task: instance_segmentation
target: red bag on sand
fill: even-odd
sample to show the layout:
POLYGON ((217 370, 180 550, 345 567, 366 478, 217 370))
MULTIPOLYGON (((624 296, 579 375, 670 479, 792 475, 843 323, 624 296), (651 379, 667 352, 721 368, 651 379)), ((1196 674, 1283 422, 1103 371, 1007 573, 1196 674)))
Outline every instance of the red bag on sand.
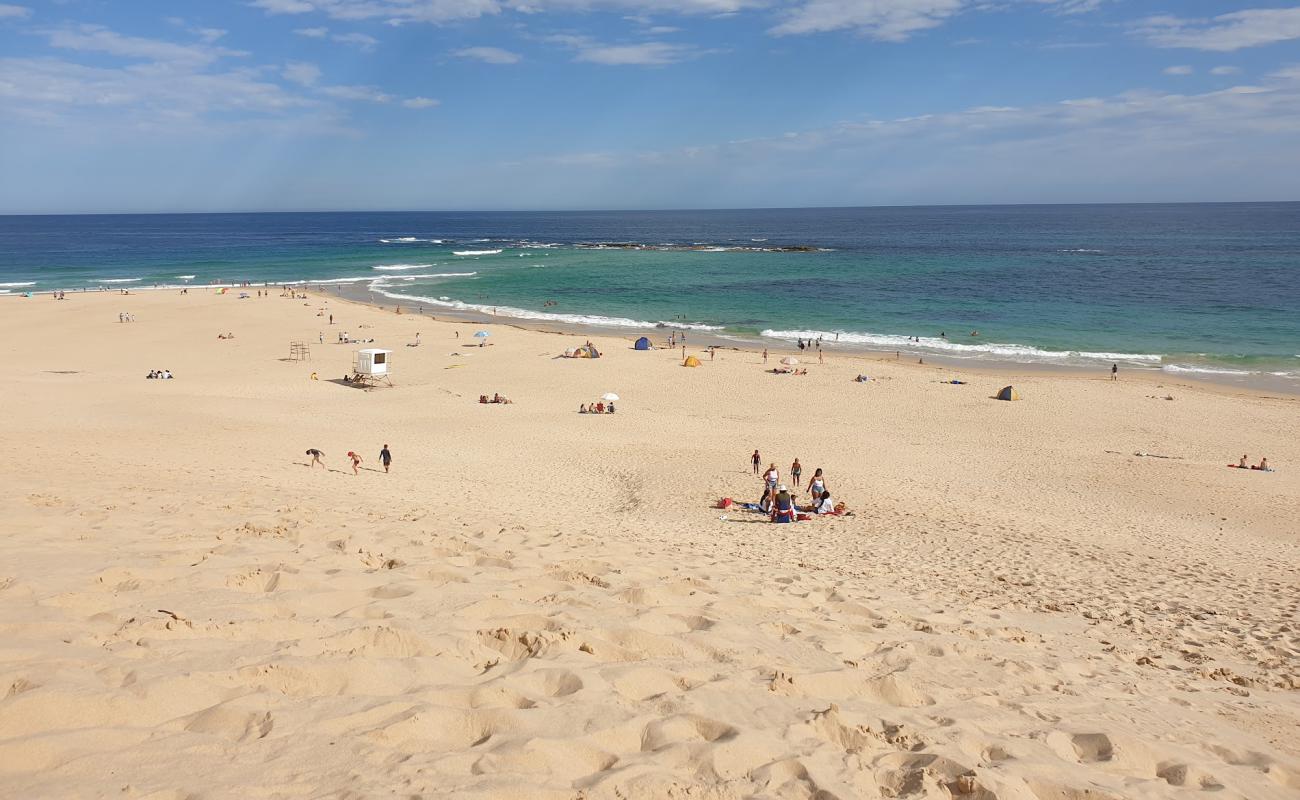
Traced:
POLYGON ((730 508, 734 501, 730 498, 724 498, 719 500, 716 507, 720 509, 726 509, 730 508))
POLYGON ((807 521, 812 519, 812 515, 801 513, 796 515, 796 519, 799 521, 807 521))

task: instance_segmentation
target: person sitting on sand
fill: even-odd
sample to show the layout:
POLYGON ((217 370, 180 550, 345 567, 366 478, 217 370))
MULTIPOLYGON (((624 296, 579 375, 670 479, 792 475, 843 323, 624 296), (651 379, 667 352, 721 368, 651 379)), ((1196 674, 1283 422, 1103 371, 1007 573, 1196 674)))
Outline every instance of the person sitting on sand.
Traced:
POLYGON ((353 451, 348 451, 347 456, 351 461, 353 471, 355 475, 359 474, 358 467, 363 460, 361 456, 353 451))
MULTIPOLYGON (((157 379, 157 374, 155 370, 150 370, 145 379, 157 379)), ((1244 463, 1244 456, 1243 461, 1244 463)))
POLYGON ((1266 471, 1272 471, 1268 465, 1267 458, 1261 458, 1260 463, 1256 466, 1249 467, 1253 470, 1266 471))
POLYGON ((613 402, 611 401, 607 407, 607 413, 611 414, 615 413, 615 407, 613 402))
POLYGON ((763 492, 757 505, 759 510, 763 513, 770 513, 772 506, 772 499, 775 493, 775 488, 764 485, 763 492))
POLYGON ((796 521, 796 511, 794 499, 785 485, 779 485, 776 489, 776 493, 773 497, 770 515, 771 521, 777 523, 790 523, 796 521))
POLYGON ((165 369, 160 377, 163 379, 173 379, 173 376, 170 370, 165 369))
POLYGON ((1243 454, 1237 466, 1239 468, 1245 469, 1249 467, 1247 454, 1243 454))
POLYGON ((812 513, 817 514, 828 514, 834 512, 834 504, 831 499, 830 491, 826 491, 822 495, 819 501, 813 504, 811 508, 812 513))
POLYGON ((604 413, 605 409, 605 406, 603 402, 598 402, 596 406, 596 413, 604 413))
POLYGON ((581 404, 579 412, 581 414, 585 414, 589 413, 586 404, 581 404))
POLYGON ((324 453, 318 449, 314 448, 306 450, 306 455, 310 456, 312 460, 309 465, 309 468, 318 464, 324 468, 325 467, 322 460, 324 453))

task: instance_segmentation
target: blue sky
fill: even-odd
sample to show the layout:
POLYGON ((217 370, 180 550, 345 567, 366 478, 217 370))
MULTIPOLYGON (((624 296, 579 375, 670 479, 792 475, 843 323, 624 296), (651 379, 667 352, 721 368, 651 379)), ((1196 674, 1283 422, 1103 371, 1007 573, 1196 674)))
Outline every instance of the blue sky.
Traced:
POLYGON ((15 2, 0 1, 0 213, 201 210, 639 208, 1300 199, 1300 5, 1206 0, 246 0, 68 0, 15 2))

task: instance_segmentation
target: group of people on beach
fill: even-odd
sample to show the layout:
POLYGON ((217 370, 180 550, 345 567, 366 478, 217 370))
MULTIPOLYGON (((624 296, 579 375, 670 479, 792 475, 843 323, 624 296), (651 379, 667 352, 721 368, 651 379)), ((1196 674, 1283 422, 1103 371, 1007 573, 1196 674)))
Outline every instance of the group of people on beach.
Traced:
POLYGON ((615 406, 612 400, 607 404, 602 401, 598 401, 589 405, 584 404, 580 405, 579 414, 600 414, 607 413, 611 414, 615 413, 615 406))
POLYGON ((514 402, 499 393, 495 393, 490 399, 487 395, 480 395, 479 400, 479 404, 511 404, 514 402))
MULTIPOLYGON (((309 468, 318 465, 326 469, 323 459, 326 454, 317 448, 306 449, 306 454, 312 460, 307 464, 309 468)), ((392 461, 392 455, 388 445, 384 443, 378 457, 385 473, 389 472, 392 461)), ((364 460, 356 451, 347 451, 347 457, 350 462, 354 475, 359 475, 359 466, 364 460)))
POLYGON ((125 312, 119 312, 119 323, 134 322, 135 318, 133 313, 125 312))
POLYGON ((170 370, 164 369, 162 370, 152 370, 146 375, 146 379, 173 379, 174 377, 170 370))
POLYGON ((775 462, 771 462, 766 470, 762 470, 762 458, 757 448, 749 459, 755 475, 761 475, 764 491, 754 509, 768 515, 772 523, 793 523, 803 515, 843 514, 846 510, 844 504, 833 501, 822 468, 816 468, 805 490, 811 502, 801 506, 797 501, 798 488, 804 470, 797 456, 791 465, 790 472, 792 483, 797 488, 793 491, 781 481, 780 471, 775 462))
POLYGON ((1243 454, 1237 464, 1228 466, 1237 468, 1271 472, 1272 470, 1268 463, 1268 459, 1262 457, 1258 465, 1250 465, 1248 462, 1248 455, 1243 454))

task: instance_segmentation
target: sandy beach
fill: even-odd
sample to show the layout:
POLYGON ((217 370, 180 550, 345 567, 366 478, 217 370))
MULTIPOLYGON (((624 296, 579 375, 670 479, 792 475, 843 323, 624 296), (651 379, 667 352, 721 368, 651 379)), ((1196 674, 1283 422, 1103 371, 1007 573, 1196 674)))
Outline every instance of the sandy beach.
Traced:
POLYGON ((149 798, 446 796, 496 798, 970 798, 974 800, 1107 800, 1206 796, 1263 800, 1300 797, 1300 399, 1148 378, 970 371, 827 352, 804 376, 770 375, 755 352, 687 349, 704 363, 683 369, 680 350, 633 351, 628 337, 591 336, 603 359, 557 359, 587 337, 398 314, 328 296, 254 297, 191 291, 0 298, 5 375, 0 506, 0 796, 149 798), (755 448, 786 477, 795 457, 854 513, 781 526, 716 502, 756 500, 761 488, 748 460, 755 448), (341 382, 359 345, 392 349, 392 386, 365 392, 341 382), (621 396, 614 415, 576 413, 608 391, 621 396), (1276 472, 1226 469, 1244 453, 1276 472), (310 343, 311 361, 289 360, 291 340, 310 343), (1024 395, 1019 403, 991 399, 1007 383, 1024 395), (376 458, 386 443, 395 457, 387 475, 376 458), (326 469, 309 466, 308 447, 323 450, 326 469), (374 344, 337 344, 340 330, 374 344), (171 370, 175 380, 145 380, 152 369, 171 370), (513 404, 479 404, 497 392, 513 404), (345 453, 364 457, 355 476, 345 453))

